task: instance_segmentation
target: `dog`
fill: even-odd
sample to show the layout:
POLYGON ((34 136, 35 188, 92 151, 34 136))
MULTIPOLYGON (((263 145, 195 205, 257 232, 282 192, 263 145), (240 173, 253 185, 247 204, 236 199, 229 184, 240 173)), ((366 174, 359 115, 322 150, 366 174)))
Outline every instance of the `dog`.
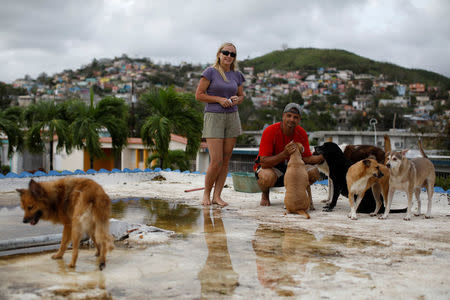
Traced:
MULTIPOLYGON (((385 153, 390 152, 391 148, 390 138, 388 135, 384 135, 384 151, 377 147, 370 145, 350 145, 344 144, 338 145, 344 153, 344 156, 353 163, 355 163, 363 159, 370 158, 376 159, 380 163, 386 164, 386 158, 385 153)), ((334 189, 332 180, 329 176, 329 169, 327 164, 325 159, 325 161, 317 165, 318 169, 324 174, 328 177, 328 198, 324 201, 328 204, 331 203, 333 196, 333 191, 334 189)))
POLYGON ((344 155, 352 164, 357 162, 363 159, 370 158, 374 159, 380 163, 384 163, 385 157, 385 152, 381 148, 371 145, 347 145, 344 150, 344 155))
POLYGON ((424 152, 422 146, 420 139, 419 141, 419 147, 422 157, 411 159, 406 158, 405 154, 406 154, 408 150, 393 152, 388 155, 387 166, 390 170, 389 193, 386 209, 381 219, 386 219, 390 211, 390 207, 392 203, 393 196, 396 190, 402 190, 406 192, 408 200, 408 204, 406 216, 402 219, 409 221, 411 218, 411 214, 413 191, 415 194, 418 204, 416 216, 420 216, 421 210, 420 190, 422 187, 426 188, 428 197, 427 213, 425 214, 425 218, 431 218, 431 213, 432 199, 436 175, 434 165, 428 158, 424 152))
MULTIPOLYGON (((346 179, 346 174, 352 163, 345 157, 343 152, 338 145, 332 142, 327 142, 322 145, 315 148, 315 153, 323 155, 328 165, 330 173, 330 177, 333 182, 333 197, 330 203, 324 206, 324 211, 332 211, 336 204, 338 198, 340 194, 348 198, 348 189, 346 179)), ((373 193, 365 193, 356 212, 363 213, 370 213, 374 211, 376 207, 376 201, 373 196, 373 193)), ((406 209, 396 209, 390 211, 397 213, 406 211, 406 209)), ((380 214, 384 212, 384 206, 379 209, 380 214)))
POLYGON ((21 206, 24 211, 23 222, 36 225, 40 219, 46 220, 64 225, 60 247, 57 253, 52 256, 53 259, 61 259, 70 241, 72 242, 72 257, 69 267, 74 268, 77 260, 80 240, 83 234, 86 233, 90 236, 96 247, 96 256, 99 256, 99 269, 102 270, 105 266, 107 252, 113 250, 113 239, 109 232, 109 222, 111 207, 111 203, 110 199, 101 186, 91 179, 69 177, 53 181, 41 182, 39 183, 31 179, 29 183, 28 189, 17 189, 21 198, 21 206))
POLYGON ((380 193, 382 193, 385 203, 385 207, 388 198, 389 184, 389 177, 390 179, 389 168, 373 159, 364 159, 350 166, 347 172, 346 178, 349 195, 348 197, 351 210, 349 216, 353 221, 357 219, 356 211, 367 190, 372 187, 372 192, 376 202, 376 206, 374 212, 370 213, 371 216, 376 216, 381 208, 382 204, 380 197, 380 193), (356 198, 356 207, 355 208, 355 196, 356 198))
POLYGON ((310 200, 311 202, 310 193, 308 196, 309 179, 305 164, 302 159, 301 154, 304 148, 301 144, 297 143, 297 146, 295 152, 291 154, 289 160, 284 178, 284 183, 286 190, 284 200, 285 206, 288 212, 303 215, 309 220, 310 216, 307 212, 310 206, 310 200))
POLYGON ((333 190, 331 202, 330 202, 324 207, 324 211, 332 211, 336 204, 338 198, 340 194, 345 195, 343 196, 348 197, 348 191, 346 182, 345 177, 348 169, 351 165, 351 162, 345 158, 343 151, 340 149, 338 145, 332 142, 325 142, 323 145, 315 147, 315 153, 323 155, 328 167, 329 171, 329 177, 332 181, 333 190))

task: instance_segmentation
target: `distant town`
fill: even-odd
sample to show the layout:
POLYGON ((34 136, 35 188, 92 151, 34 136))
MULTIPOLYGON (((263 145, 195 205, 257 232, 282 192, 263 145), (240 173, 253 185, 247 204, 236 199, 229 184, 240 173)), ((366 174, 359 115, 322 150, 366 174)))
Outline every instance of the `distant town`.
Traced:
MULTIPOLYGON (((385 79, 383 75, 356 74, 351 70, 340 70, 333 67, 318 68, 315 72, 270 70, 255 74, 254 67, 248 66, 241 69, 245 77, 245 92, 256 109, 273 107, 280 97, 296 93, 307 111, 309 105, 324 102, 331 103, 334 111, 335 129, 350 130, 353 126, 349 120, 356 115, 365 115, 367 110, 377 102, 377 107, 390 106, 404 109, 401 117, 417 128, 431 128, 443 131, 450 117, 450 91, 441 91, 439 87, 427 86, 422 82, 404 83, 385 79)), ((184 62, 178 66, 153 64, 150 59, 132 59, 124 55, 113 59, 95 59, 89 64, 75 71, 67 70, 50 76, 42 72, 35 80, 29 76, 15 80, 12 84, 14 88, 24 89, 27 94, 15 96, 13 100, 20 106, 27 106, 31 103, 42 100, 64 101, 71 98, 81 98, 88 102, 90 88, 94 88, 96 101, 109 94, 124 99, 128 104, 137 101, 139 94, 150 88, 173 85, 178 92, 194 92, 202 71, 208 65, 192 65, 184 62)))

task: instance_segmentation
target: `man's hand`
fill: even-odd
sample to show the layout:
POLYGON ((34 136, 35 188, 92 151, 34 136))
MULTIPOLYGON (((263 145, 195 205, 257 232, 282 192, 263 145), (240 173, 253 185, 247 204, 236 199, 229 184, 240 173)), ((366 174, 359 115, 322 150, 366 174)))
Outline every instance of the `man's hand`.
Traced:
POLYGON ((284 153, 286 157, 290 157, 290 155, 291 155, 296 151, 297 147, 297 145, 292 141, 286 145, 283 152, 284 152, 284 153))

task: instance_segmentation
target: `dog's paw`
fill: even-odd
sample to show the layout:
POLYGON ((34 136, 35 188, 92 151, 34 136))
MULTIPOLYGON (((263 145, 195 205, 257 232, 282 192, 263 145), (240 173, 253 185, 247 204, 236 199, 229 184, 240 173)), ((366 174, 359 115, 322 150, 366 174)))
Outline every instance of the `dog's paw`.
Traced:
POLYGON ((430 215, 425 215, 425 219, 429 219, 434 218, 430 215))
POLYGON ((371 213, 370 214, 371 217, 377 216, 377 214, 373 212, 371 213))
POLYGON ((387 215, 382 215, 377 218, 381 220, 386 220, 387 219, 387 215))
POLYGON ((411 219, 411 217, 410 216, 406 216, 402 219, 406 221, 410 221, 411 219))
POLYGON ((418 217, 419 215, 420 217, 420 213, 414 213, 414 216, 418 217))
POLYGON ((105 267, 106 266, 104 262, 103 262, 99 264, 99 268, 101 272, 105 267))
POLYGON ((57 259, 62 259, 62 256, 64 255, 57 254, 53 254, 51 257, 51 258, 56 260, 57 259))
POLYGON ((328 206, 324 206, 322 211, 329 212, 330 212, 334 209, 333 208, 327 205, 328 206))
POLYGON ((71 268, 75 268, 75 264, 71 263, 67 265, 69 266, 67 267, 71 268))

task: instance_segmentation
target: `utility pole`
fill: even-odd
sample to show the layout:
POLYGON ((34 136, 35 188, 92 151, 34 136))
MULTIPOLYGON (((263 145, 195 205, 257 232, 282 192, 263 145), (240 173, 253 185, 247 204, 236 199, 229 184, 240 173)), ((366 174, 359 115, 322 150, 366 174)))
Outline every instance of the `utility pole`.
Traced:
POLYGON ((377 137, 376 128, 377 120, 375 118, 371 118, 369 122, 370 125, 373 126, 375 135, 374 136, 374 145, 377 146, 377 137))

